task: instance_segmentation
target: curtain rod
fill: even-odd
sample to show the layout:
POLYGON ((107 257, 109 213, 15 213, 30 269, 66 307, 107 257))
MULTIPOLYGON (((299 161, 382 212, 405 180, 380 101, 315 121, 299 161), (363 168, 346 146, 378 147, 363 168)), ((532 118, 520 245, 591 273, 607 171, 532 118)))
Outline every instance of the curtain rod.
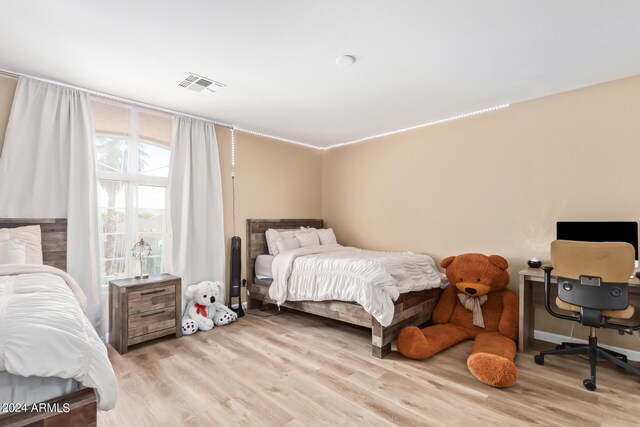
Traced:
POLYGON ((134 104, 148 109, 166 113, 179 115, 205 121, 210 122, 217 126, 234 129, 233 125, 222 123, 220 123, 210 119, 181 112, 164 108, 149 104, 144 103, 126 98, 116 96, 63 83, 42 78, 32 76, 25 74, 20 74, 3 69, 0 69, 0 74, 3 75, 16 78, 25 77, 77 90, 85 92, 95 96, 126 103, 134 104))

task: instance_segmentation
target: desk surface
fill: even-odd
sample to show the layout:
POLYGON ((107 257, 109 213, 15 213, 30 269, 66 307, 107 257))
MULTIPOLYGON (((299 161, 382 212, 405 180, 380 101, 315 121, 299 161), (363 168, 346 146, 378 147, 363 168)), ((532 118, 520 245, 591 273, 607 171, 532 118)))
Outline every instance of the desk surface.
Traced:
MULTIPOLYGON (((525 268, 519 272, 520 276, 524 276, 528 280, 538 282, 544 282, 544 271, 540 268, 535 269, 533 268, 525 268)), ((635 277, 629 279, 629 291, 635 293, 640 293, 640 280, 635 277)), ((554 279, 558 276, 552 271, 552 279, 554 279)))

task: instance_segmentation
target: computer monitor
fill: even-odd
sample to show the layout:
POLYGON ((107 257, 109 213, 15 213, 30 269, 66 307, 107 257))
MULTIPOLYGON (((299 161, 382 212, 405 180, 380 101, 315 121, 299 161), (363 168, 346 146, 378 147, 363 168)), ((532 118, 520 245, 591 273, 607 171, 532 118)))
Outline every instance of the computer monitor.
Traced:
POLYGON ((633 221, 557 221, 556 237, 560 240, 589 241, 594 242, 627 242, 634 246, 635 252, 636 266, 638 258, 638 223, 633 221))

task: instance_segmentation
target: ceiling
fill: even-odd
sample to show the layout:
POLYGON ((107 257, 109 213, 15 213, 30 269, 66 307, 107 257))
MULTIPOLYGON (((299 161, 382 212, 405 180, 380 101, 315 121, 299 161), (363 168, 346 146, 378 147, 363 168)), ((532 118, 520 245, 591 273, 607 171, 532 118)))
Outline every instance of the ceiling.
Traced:
POLYGON ((14 1, 0 1, 0 68, 61 82, 207 118, 246 129, 320 147, 326 147, 503 104, 523 101, 640 73, 640 1, 572 0, 451 0, 445 1, 319 0, 206 0, 14 1), (216 93, 196 93, 177 86, 191 72, 225 83, 227 87, 216 93), (353 67, 339 68, 334 61, 345 53, 358 58, 353 67))

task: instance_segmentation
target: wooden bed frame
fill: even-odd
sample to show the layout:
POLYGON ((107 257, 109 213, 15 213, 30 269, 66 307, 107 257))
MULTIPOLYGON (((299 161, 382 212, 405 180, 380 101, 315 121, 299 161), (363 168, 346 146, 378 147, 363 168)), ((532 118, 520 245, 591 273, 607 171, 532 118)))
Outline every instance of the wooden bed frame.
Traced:
MULTIPOLYGON (((389 326, 384 327, 358 304, 339 301, 287 301, 282 306, 293 309, 365 327, 372 329, 372 355, 379 358, 386 356, 391 350, 391 341, 396 338, 402 328, 412 325, 419 325, 430 320, 433 309, 442 291, 438 288, 401 294, 395 303, 395 312, 392 322, 389 326)), ((276 304, 269 296, 269 283, 255 278, 255 263, 258 255, 268 254, 265 233, 267 229, 295 229, 301 227, 323 228, 323 219, 247 219, 246 265, 248 309, 258 308, 264 303, 276 304)))
MULTIPOLYGON (((90 388, 82 389, 35 405, 45 404, 44 408, 50 409, 34 412, 0 413, 0 425, 5 426, 96 426, 97 420, 97 398, 94 390, 90 388), (68 404, 68 412, 64 412, 65 404, 68 404)), ((13 228, 32 225, 41 225, 43 261, 45 265, 49 265, 66 271, 67 259, 67 219, 6 219, 0 218, 0 228, 13 228)))

